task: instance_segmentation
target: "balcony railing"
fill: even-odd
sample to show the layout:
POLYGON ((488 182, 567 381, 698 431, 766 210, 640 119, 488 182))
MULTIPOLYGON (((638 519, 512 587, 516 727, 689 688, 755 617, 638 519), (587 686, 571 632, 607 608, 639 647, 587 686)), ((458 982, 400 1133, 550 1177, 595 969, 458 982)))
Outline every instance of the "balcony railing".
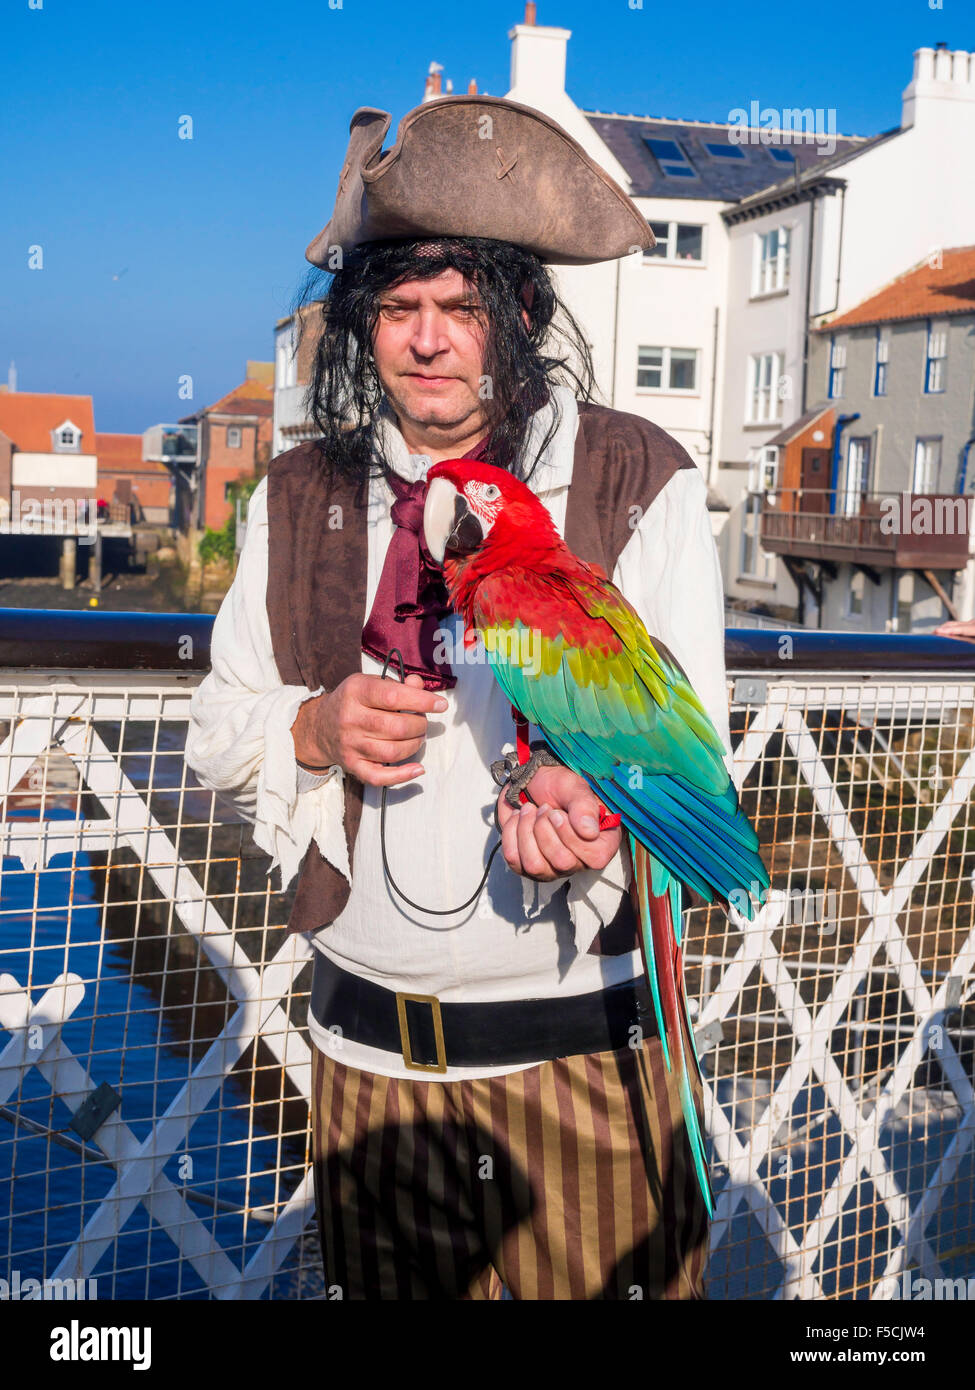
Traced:
POLYGON ((969 557, 973 499, 948 494, 843 492, 802 489, 777 491, 767 495, 761 510, 760 544, 766 551, 803 558, 855 562, 879 568, 964 569, 969 557))
MULTIPOLYGON (((308 943, 283 932, 289 905, 239 817, 196 784, 182 757, 190 697, 208 663, 209 617, 30 613, 0 610, 0 1275, 5 1280, 80 1279, 99 1298, 322 1298, 309 1159, 308 943)), ((711 908, 687 914, 688 985, 706 1080, 706 1110, 717 1203, 707 1281, 710 1299, 910 1297, 911 1280, 975 1276, 975 924, 975 646, 938 638, 731 630, 726 643, 736 783, 760 836, 774 891, 753 924, 711 908)))

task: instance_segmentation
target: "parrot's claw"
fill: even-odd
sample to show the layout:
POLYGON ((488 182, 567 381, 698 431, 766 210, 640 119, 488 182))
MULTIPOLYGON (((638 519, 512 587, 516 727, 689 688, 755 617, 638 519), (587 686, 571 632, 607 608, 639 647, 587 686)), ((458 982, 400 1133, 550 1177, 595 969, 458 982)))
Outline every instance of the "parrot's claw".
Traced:
POLYGON ((564 765, 550 752, 544 748, 535 748, 526 763, 519 763, 517 753, 513 751, 491 764, 491 773, 496 784, 501 787, 506 787, 505 798, 508 804, 517 810, 521 804, 520 796, 523 791, 527 792, 527 784, 542 765, 560 767, 564 765))

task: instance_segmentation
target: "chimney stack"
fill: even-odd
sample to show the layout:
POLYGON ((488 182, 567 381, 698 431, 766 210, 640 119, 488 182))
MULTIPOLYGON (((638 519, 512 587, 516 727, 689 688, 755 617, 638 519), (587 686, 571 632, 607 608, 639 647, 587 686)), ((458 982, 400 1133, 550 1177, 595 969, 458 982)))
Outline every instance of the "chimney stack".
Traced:
POLYGON ((471 95, 475 95, 478 94, 477 82, 474 78, 469 81, 467 92, 471 95))
POLYGON ((536 7, 532 0, 527 0, 524 23, 511 29, 507 34, 512 43, 511 56, 510 88, 519 92, 512 99, 543 106, 545 102, 565 96, 566 52, 571 31, 563 28, 538 26, 536 22, 536 7))
POLYGON ((442 65, 432 60, 429 67, 424 90, 423 103, 442 95, 442 65))
POLYGON ((902 129, 934 117, 949 119, 954 113, 961 118, 962 110, 957 103, 975 103, 975 55, 965 50, 949 50, 946 43, 939 43, 933 48, 921 48, 914 52, 913 79, 902 95, 902 129))

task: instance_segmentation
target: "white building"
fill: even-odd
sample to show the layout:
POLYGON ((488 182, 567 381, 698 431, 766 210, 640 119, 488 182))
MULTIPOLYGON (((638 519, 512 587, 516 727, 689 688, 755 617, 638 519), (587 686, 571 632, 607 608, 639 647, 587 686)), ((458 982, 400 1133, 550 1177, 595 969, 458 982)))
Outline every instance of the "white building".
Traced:
POLYGON ((927 260, 936 265, 943 250, 975 241, 975 178, 961 172, 972 169, 975 144, 975 54, 921 48, 915 53, 913 79, 903 93, 901 125, 824 162, 800 177, 754 194, 723 213, 729 236, 725 395, 714 485, 733 510, 722 538, 722 559, 728 596, 791 607, 798 602, 797 588, 779 559, 764 554, 757 542, 757 521, 765 488, 775 488, 777 456, 772 440, 807 411, 831 398, 829 366, 811 366, 809 329, 847 311, 913 266, 927 260))
MULTIPOLYGON (((582 109, 565 90, 569 29, 536 24, 535 5, 528 0, 524 22, 510 29, 511 63, 508 98, 536 108, 556 120, 630 195, 655 230, 655 251, 589 267, 553 267, 561 294, 584 329, 593 353, 599 400, 656 421, 682 443, 705 475, 729 599, 792 609, 798 590, 779 559, 764 554, 758 542, 758 514, 766 483, 773 485, 776 452, 769 441, 827 396, 826 382, 812 378, 808 330, 830 313, 840 313, 937 248, 972 243, 975 226, 975 179, 965 178, 975 143, 975 56, 921 48, 915 55, 913 80, 903 94, 901 126, 873 137, 836 134, 834 111, 730 110, 725 124, 582 109)), ((274 454, 307 434, 300 405, 306 372, 293 360, 291 320, 277 324, 274 454)), ((439 64, 432 64, 423 99, 434 100, 453 91, 439 64)))
MULTIPOLYGON (((748 125, 749 112, 726 124, 582 110, 565 91, 568 29, 538 26, 529 2, 524 23, 511 29, 511 85, 505 96, 536 108, 558 121, 630 195, 651 224, 658 244, 654 251, 594 266, 552 268, 564 299, 584 327, 592 347, 599 391, 606 404, 655 420, 683 444, 711 484, 715 480, 725 369, 725 321, 729 279, 729 233, 721 212, 778 179, 784 168, 810 169, 824 161, 828 146, 812 142, 786 149, 782 132, 773 127, 761 131, 748 125)), ((858 137, 834 137, 835 148, 850 152, 864 142, 858 137)), ((724 524, 723 514, 715 512, 716 531, 724 524)))
MULTIPOLYGON (((590 267, 553 267, 562 296, 586 332, 593 353, 599 399, 616 408, 649 417, 673 434, 687 449, 710 483, 715 473, 723 371, 724 313, 728 280, 728 230, 720 217, 723 210, 778 179, 783 168, 794 168, 793 154, 768 143, 778 132, 765 130, 765 143, 748 141, 748 126, 583 110, 566 91, 566 62, 571 30, 535 24, 535 5, 528 0, 524 23, 512 27, 509 99, 534 107, 556 120, 630 194, 651 223, 658 243, 654 251, 590 267)), ((300 401, 305 374, 294 364, 292 322, 284 319, 277 324, 274 454, 303 437, 300 401)), ((423 99, 433 100, 453 90, 438 64, 431 64, 423 99)), ((809 143, 794 150, 800 168, 805 169, 824 159, 822 147, 809 143)), ((856 137, 838 137, 836 148, 850 151, 863 142, 856 137)))

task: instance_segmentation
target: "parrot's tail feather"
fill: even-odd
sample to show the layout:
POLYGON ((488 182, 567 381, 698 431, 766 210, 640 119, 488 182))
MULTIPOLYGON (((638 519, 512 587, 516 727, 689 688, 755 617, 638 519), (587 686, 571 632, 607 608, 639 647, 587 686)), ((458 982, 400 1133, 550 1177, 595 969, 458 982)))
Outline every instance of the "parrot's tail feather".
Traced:
POLYGON ((703 1085, 703 1076, 696 1048, 683 979, 681 906, 682 902, 681 884, 631 834, 629 841, 639 899, 643 952, 659 1033, 668 1070, 676 1069, 681 1106, 696 1175, 710 1218, 714 1210, 714 1198, 709 1176, 706 1149, 692 1089, 692 1071, 703 1085))
POLYGON ((641 931, 641 945, 654 1011, 658 1034, 661 1040, 665 1064, 671 1071, 671 1062, 668 1044, 667 1029, 662 1010, 658 970, 652 942, 649 935, 649 926, 651 919, 651 896, 652 890, 648 881, 648 865, 650 858, 642 845, 630 835, 629 844, 638 894, 641 931))

